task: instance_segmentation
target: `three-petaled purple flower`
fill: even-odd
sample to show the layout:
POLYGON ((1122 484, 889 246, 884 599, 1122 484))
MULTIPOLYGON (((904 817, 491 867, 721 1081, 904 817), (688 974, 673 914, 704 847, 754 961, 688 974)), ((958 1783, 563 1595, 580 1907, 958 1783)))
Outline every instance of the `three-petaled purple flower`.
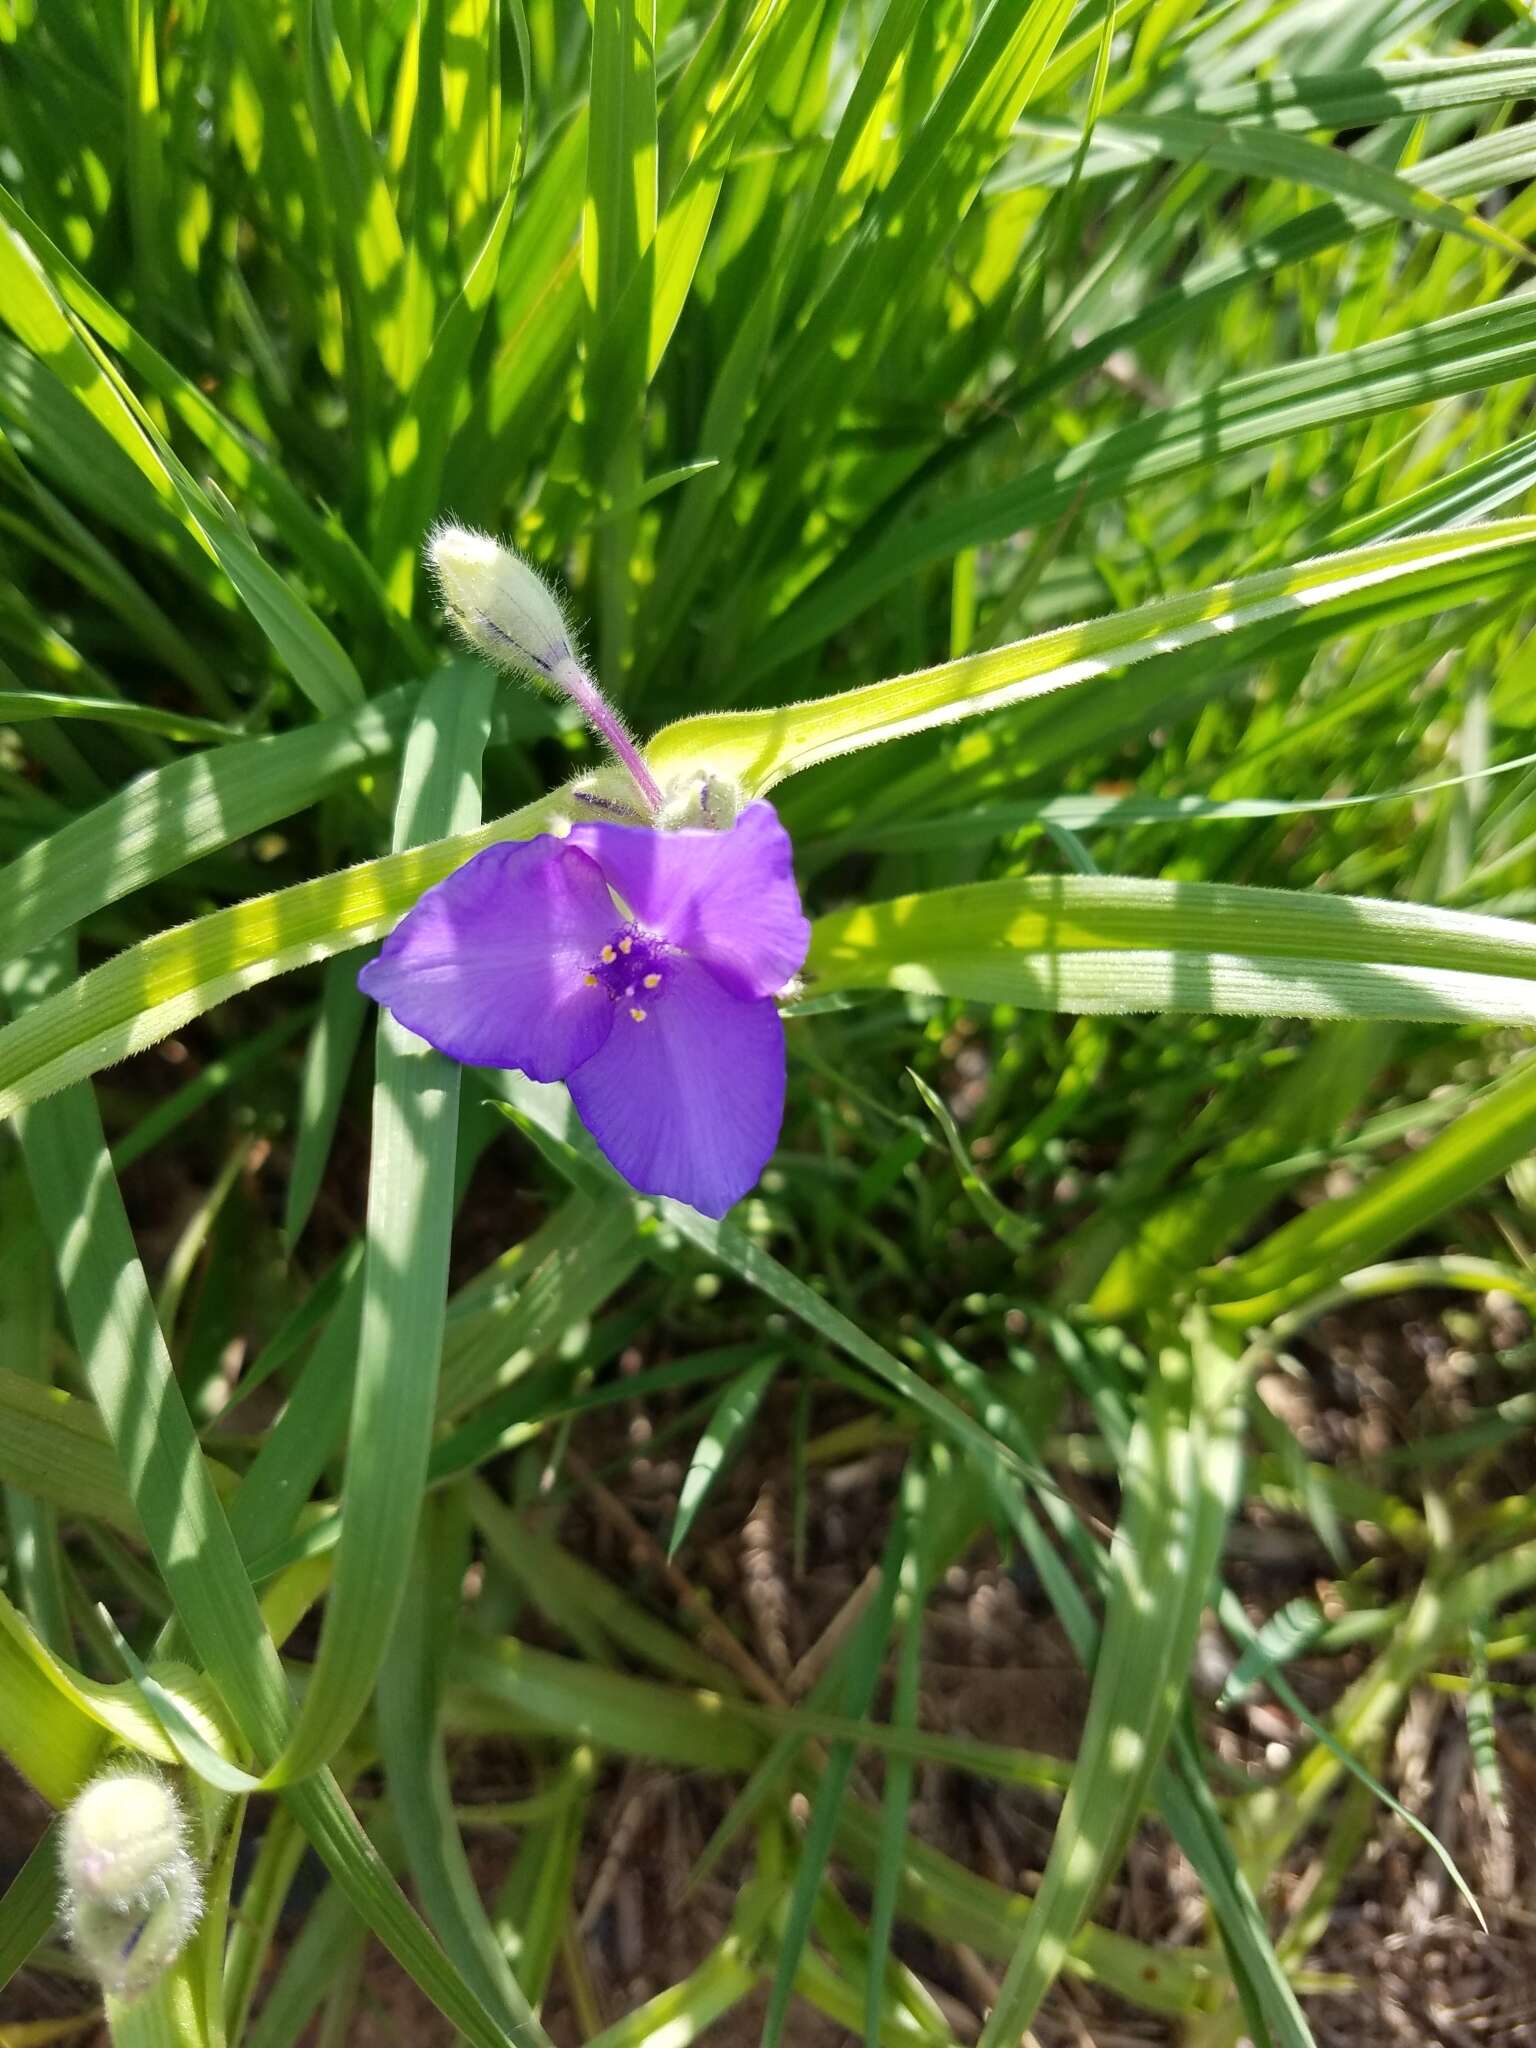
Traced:
POLYGON ((810 936, 793 875, 791 844, 771 805, 749 805, 728 830, 660 830, 605 822, 577 824, 568 835, 492 845, 423 896, 359 975, 359 987, 440 1052, 465 1064, 519 1069, 536 1081, 565 1081, 581 1119, 613 1165, 640 1192, 675 1197, 716 1218, 752 1187, 778 1141, 785 1093, 785 1037, 775 997, 804 962, 810 936))

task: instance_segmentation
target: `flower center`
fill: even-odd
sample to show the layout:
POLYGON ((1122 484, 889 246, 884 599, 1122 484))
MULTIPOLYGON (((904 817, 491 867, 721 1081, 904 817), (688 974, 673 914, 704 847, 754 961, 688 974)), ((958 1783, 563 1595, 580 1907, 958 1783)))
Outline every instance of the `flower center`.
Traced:
POLYGON ((622 1005, 631 1022, 643 1024, 667 989, 669 948, 661 941, 642 932, 635 924, 627 924, 618 929, 601 949, 584 978, 587 985, 604 987, 611 1001, 622 1005))

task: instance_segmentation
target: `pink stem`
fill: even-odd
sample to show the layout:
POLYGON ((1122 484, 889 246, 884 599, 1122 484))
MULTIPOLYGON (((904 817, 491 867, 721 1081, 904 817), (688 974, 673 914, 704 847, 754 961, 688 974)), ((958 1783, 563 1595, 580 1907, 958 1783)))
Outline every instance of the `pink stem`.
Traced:
POLYGON ((662 792, 617 714, 602 695, 593 679, 581 668, 572 655, 567 653, 547 672, 551 681, 575 702, 589 726, 603 741, 628 770, 649 813, 653 815, 662 807, 662 792))

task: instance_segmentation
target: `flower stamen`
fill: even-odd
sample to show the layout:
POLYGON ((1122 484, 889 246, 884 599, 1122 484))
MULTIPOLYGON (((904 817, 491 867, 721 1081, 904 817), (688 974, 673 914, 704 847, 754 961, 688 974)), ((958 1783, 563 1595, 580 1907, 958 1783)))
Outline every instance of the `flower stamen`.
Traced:
POLYGON ((584 979, 584 985, 602 985, 612 1002, 624 1004, 635 1022, 643 1021, 649 1012, 634 1007, 643 987, 647 993, 663 994, 667 979, 665 960, 671 950, 665 942, 630 923, 614 933, 613 938, 602 947, 584 979))

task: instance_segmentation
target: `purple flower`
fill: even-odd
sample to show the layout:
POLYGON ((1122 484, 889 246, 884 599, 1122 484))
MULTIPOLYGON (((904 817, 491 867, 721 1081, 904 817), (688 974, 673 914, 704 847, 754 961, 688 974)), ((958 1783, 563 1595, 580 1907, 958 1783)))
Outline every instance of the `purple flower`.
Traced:
POLYGON ((785 1036, 774 996, 802 965, 810 938, 793 875, 791 844, 771 805, 748 806, 728 831, 656 830, 604 822, 577 825, 567 836, 498 844, 479 854, 421 898, 358 977, 361 988, 442 1053, 466 1064, 520 1069, 535 1081, 565 1081, 583 1123, 614 1166, 638 1191, 677 1198, 717 1218, 753 1186, 778 1140, 785 1092, 785 1036))

